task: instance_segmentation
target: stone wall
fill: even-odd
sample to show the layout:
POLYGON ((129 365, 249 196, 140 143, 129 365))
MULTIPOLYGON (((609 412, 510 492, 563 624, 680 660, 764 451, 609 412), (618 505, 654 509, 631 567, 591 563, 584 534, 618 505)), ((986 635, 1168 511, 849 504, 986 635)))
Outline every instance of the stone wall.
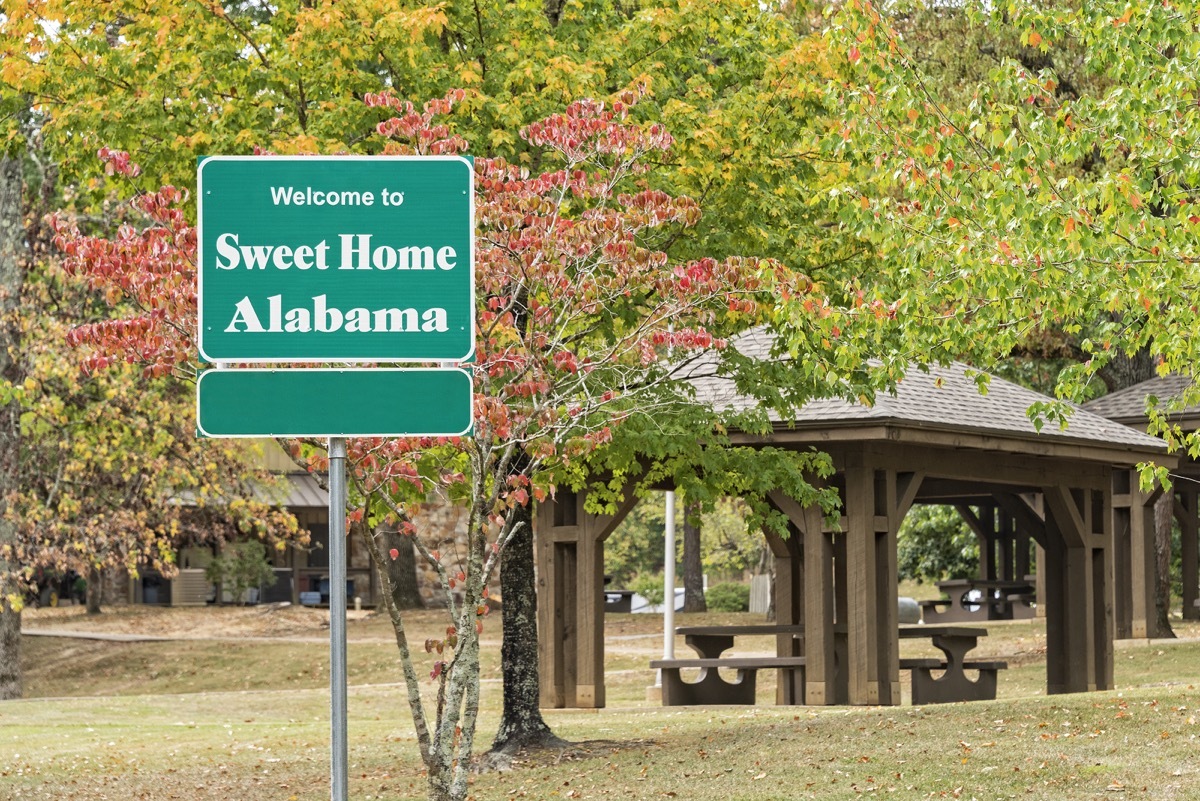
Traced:
MULTIPOLYGON (((451 574, 458 571, 464 562, 459 556, 465 556, 467 543, 468 510, 464 507, 436 500, 425 503, 413 518, 417 531, 417 535, 428 548, 439 551, 442 563, 451 574)), ((446 602, 444 592, 440 586, 436 571, 423 558, 417 557, 418 586, 423 600, 428 607, 444 607, 446 602)), ((492 597, 499 598, 499 577, 497 572, 490 585, 489 592, 492 597)))

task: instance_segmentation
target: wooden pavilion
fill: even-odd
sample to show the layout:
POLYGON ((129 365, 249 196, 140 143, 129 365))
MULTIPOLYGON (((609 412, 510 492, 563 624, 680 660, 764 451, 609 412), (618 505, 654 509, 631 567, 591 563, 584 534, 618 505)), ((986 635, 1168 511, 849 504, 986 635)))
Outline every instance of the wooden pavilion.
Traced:
MULTIPOLYGON (((1100 398, 1085 405, 1085 410, 1144 432, 1150 423, 1145 404, 1150 397, 1156 399, 1172 424, 1179 425, 1183 432, 1193 432, 1200 429, 1200 406, 1171 409, 1170 402, 1181 397, 1193 380, 1188 376, 1171 375, 1150 379, 1100 398)), ((1182 611, 1184 619, 1200 619, 1200 607, 1196 606, 1200 593, 1200 566, 1198 562, 1198 541, 1200 537, 1200 461, 1183 454, 1173 473, 1173 514, 1181 529, 1182 611)), ((1131 589, 1128 607, 1117 604, 1117 638, 1143 638, 1154 635, 1154 564, 1152 555, 1143 560, 1130 562, 1129 574, 1119 576, 1131 589)), ((1117 533, 1121 535, 1123 526, 1128 526, 1130 539, 1139 544, 1134 549, 1140 553, 1153 554, 1153 518, 1125 518, 1117 516, 1117 533)), ((1127 486, 1135 493, 1139 492, 1136 478, 1118 474, 1113 477, 1116 483, 1114 493, 1127 486)))
MULTIPOLYGON (((1114 474, 1126 475, 1139 461, 1167 459, 1162 441, 1085 411, 1076 411, 1065 431, 1050 423, 1038 433, 1025 411, 1044 396, 993 377, 985 395, 964 366, 958 365, 907 375, 893 395, 880 395, 872 407, 832 399, 809 402, 790 420, 776 420, 770 437, 734 436, 742 444, 821 450, 831 454, 837 473, 827 481, 842 497, 840 524, 830 527, 818 508, 806 507, 778 491, 769 500, 790 519, 791 537, 767 536, 776 559, 775 590, 777 623, 803 625, 807 674, 805 698, 793 698, 781 681, 780 702, 871 705, 900 703, 896 534, 913 503, 937 503, 975 510, 973 525, 989 534, 992 556, 984 559, 1000 577, 1027 572, 1030 539, 1039 546, 1038 572, 1047 619, 1047 692, 1055 693, 1111 689, 1113 681, 1114 597, 1130 591, 1114 578, 1114 563, 1128 559, 1134 544, 1123 529, 1120 541, 1114 540, 1114 474)), ((542 706, 599 708, 605 706, 603 600, 604 542, 636 502, 631 494, 614 515, 586 513, 584 495, 561 492, 536 510, 536 545, 542 706)), ((702 361, 689 374, 700 399, 722 409, 753 404, 702 361)), ((1131 519, 1144 520, 1154 497, 1127 488, 1119 499, 1131 519)), ((734 343, 747 356, 769 359, 770 339, 753 331, 734 343)), ((778 655, 793 656, 798 641, 790 635, 778 637, 778 655)))

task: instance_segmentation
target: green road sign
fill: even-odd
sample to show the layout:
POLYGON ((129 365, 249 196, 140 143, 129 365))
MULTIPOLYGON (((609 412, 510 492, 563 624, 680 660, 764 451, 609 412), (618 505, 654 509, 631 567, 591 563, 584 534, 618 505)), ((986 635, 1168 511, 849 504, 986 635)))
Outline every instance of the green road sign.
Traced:
POLYGON ((228 369, 204 371, 197 384, 199 433, 213 437, 298 436, 323 437, 384 436, 458 436, 468 434, 472 426, 472 382, 468 372, 458 369, 228 369))
POLYGON ((216 157, 202 160, 198 169, 199 225, 199 351, 208 362, 361 362, 466 361, 474 345, 474 213, 473 164, 463 157, 216 157))

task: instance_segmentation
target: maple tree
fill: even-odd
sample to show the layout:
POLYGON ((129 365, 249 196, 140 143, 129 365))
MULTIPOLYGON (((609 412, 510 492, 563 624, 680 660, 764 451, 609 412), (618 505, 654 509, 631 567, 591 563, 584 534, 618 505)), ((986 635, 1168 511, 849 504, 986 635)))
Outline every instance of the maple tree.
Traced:
POLYGON ((652 178, 663 190, 702 199, 709 214, 670 248, 682 257, 750 252, 776 257, 819 278, 819 268, 839 261, 853 242, 827 227, 823 210, 810 203, 820 157, 821 88, 828 65, 823 47, 778 9, 748 0, 655 0, 634 6, 614 0, 590 3, 424 2, 398 6, 380 0, 344 0, 314 3, 286 0, 268 7, 235 3, 212 4, 199 13, 183 0, 148 5, 127 0, 32 0, 14 5, 4 26, 2 77, 46 110, 45 135, 67 179, 94 200, 100 191, 92 155, 102 145, 124 150, 166 184, 193 187, 196 156, 247 153, 259 146, 281 154, 313 152, 374 152, 373 127, 380 119, 360 98, 390 87, 408 97, 435 97, 457 86, 466 92, 455 128, 472 142, 473 152, 536 167, 539 151, 516 132, 580 96, 602 97, 640 83, 650 91, 634 113, 640 120, 661 122, 679 136, 668 163, 652 178))
MULTIPOLYGON (((303 539, 292 516, 264 499, 280 493, 272 476, 247 464, 252 455, 227 443, 201 441, 194 436, 194 400, 182 384, 144 375, 141 367, 125 363, 109 365, 105 370, 85 372, 68 342, 72 321, 78 323, 78 311, 96 305, 59 270, 53 269, 26 282, 20 332, 26 372, 23 383, 12 391, 22 410, 20 463, 24 479, 7 500, 9 514, 17 526, 15 542, 0 549, 0 556, 13 566, 16 582, 29 583, 39 571, 80 573, 94 586, 107 568, 119 568, 134 576, 148 568, 173 576, 177 549, 188 544, 218 545, 247 536, 263 539, 281 548, 289 541, 303 539)), ((66 259, 70 270, 74 253, 66 259)))

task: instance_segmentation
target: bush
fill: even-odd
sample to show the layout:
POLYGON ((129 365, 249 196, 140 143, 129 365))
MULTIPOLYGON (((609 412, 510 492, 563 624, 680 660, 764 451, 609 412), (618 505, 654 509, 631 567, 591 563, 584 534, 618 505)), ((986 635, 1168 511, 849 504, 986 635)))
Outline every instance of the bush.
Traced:
POLYGON ((743 612, 749 610, 750 587, 745 584, 728 582, 714 585, 706 591, 705 598, 708 610, 720 612, 743 612))
POLYGON ((646 599, 648 603, 654 606, 662 605, 664 597, 664 580, 661 574, 655 575, 640 575, 631 583, 631 589, 636 593, 646 599))
POLYGON ((247 589, 269 587, 275 583, 276 577, 271 564, 267 559, 265 544, 253 540, 227 546, 222 554, 214 559, 205 569, 206 579, 213 584, 220 583, 225 590, 229 591, 235 603, 242 604, 247 589))
POLYGON ((898 573, 900 580, 915 580, 919 582, 934 582, 947 578, 965 578, 977 575, 979 568, 979 554, 978 539, 956 511, 949 506, 917 506, 910 511, 901 526, 897 541, 898 573))

